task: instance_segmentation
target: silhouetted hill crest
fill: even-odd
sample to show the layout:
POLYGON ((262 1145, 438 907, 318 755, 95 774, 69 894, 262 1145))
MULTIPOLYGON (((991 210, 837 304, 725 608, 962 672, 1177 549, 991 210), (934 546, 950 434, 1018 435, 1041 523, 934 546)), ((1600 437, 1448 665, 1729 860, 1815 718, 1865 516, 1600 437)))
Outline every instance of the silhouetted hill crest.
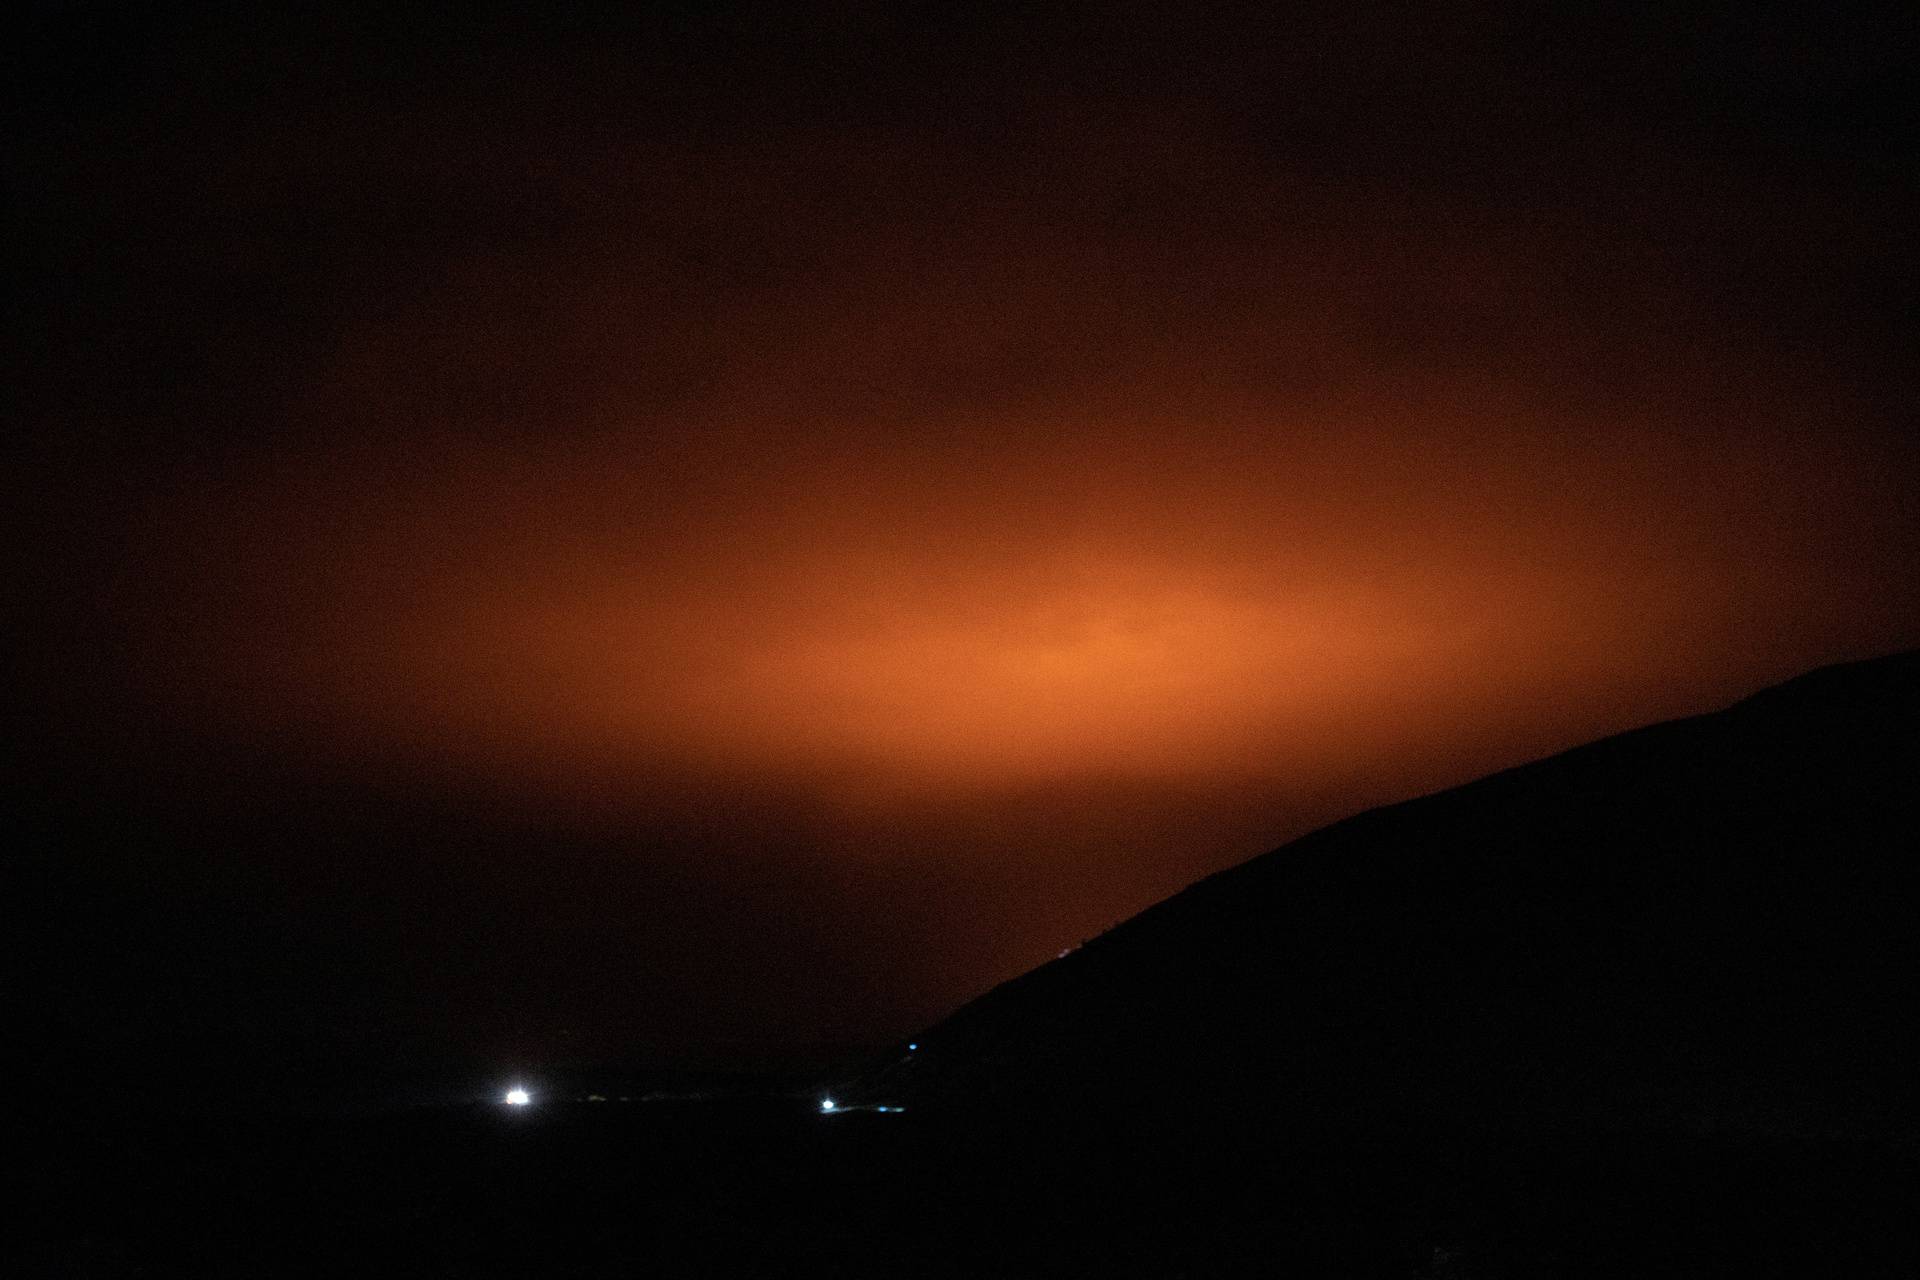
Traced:
POLYGON ((1920 969, 1910 921, 1920 917, 1920 878, 1912 858, 1920 809, 1920 652, 1825 668, 1758 693, 1723 711, 1629 731, 1442 792, 1371 810, 1199 882, 1056 961, 993 990, 918 1037, 920 1051, 885 1064, 846 1092, 923 1107, 1064 1110, 1092 1118, 1110 1109, 1230 1107, 1297 1123, 1419 1123, 1920 1133, 1904 1084, 1920 1028, 1909 997, 1920 969))

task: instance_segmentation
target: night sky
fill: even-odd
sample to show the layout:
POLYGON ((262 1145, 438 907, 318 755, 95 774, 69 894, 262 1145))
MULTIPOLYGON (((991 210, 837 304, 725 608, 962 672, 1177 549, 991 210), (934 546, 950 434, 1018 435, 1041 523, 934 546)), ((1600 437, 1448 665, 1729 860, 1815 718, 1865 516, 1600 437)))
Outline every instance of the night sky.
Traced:
POLYGON ((1920 646, 1916 178, 1901 95, 1917 46, 1902 5, 1843 22, 1816 6, 1733 4, 1570 19, 1559 4, 1259 6, 1197 18, 1180 5, 1048 6, 999 18, 908 4, 690 6, 556 18, 533 6, 220 6, 143 9, 40 2, 6 20, 5 562, 18 885, 8 1009, 76 1058, 316 1085, 357 1073, 530 1071, 580 1061, 743 1066, 805 1060, 902 1035, 1193 881, 1334 819, 1631 726, 1711 708, 1815 665, 1920 646))

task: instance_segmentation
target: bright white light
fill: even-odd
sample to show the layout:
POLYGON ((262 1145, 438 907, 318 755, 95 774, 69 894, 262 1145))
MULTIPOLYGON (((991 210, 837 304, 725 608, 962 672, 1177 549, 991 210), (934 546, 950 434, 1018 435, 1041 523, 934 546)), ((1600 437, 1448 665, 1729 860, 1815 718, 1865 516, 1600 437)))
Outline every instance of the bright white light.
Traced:
POLYGON ((525 1106, 530 1104, 531 1097, 527 1089, 516 1087, 508 1090, 504 1097, 504 1103, 513 1106, 525 1106))
POLYGON ((830 1113, 836 1111, 836 1103, 830 1098, 822 1100, 820 1108, 823 1113, 830 1113))

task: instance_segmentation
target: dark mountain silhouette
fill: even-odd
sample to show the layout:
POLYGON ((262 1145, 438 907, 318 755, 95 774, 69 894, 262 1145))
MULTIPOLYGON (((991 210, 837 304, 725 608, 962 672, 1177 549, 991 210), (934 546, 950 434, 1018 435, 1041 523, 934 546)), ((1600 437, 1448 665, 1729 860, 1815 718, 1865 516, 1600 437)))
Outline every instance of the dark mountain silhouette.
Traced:
POLYGON ((1820 669, 1713 714, 1632 731, 1436 794, 1364 813, 1198 883, 1071 953, 978 999, 842 1091, 849 1100, 1098 1123, 1221 1111, 1254 1123, 1390 1131, 1427 1127, 1528 1132, 1704 1133, 1909 1140, 1920 1134, 1911 1075, 1920 1038, 1920 864, 1920 653, 1820 669))
MULTIPOLYGON (((0 1232, 0 1273, 252 1276, 423 1275, 1378 1277, 1382 1280, 1920 1275, 1920 1119, 1909 1088, 1916 1042, 1916 819, 1920 819, 1920 653, 1822 670, 1709 716, 1644 729, 1341 823, 1194 886, 1060 960, 993 991, 876 1063, 827 1082, 836 1110, 790 1077, 664 1101, 443 1105, 303 1117, 86 1111, 100 1072, 28 1104, 46 1120, 14 1228, 0 1232)), ((86 1066, 84 1051, 60 1049, 48 1071, 86 1066)), ((73 1037, 13 1020, 58 1047, 73 1037)))

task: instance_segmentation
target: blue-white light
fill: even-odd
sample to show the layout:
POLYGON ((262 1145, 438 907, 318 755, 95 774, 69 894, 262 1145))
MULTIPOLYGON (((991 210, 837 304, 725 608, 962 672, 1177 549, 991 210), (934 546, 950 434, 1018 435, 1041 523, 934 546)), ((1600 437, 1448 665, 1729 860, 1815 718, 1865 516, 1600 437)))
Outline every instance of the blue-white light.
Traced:
POLYGON ((821 1101, 820 1108, 823 1113, 830 1113, 836 1110, 837 1106, 833 1099, 827 1098, 821 1101))
POLYGON ((514 1087, 507 1091, 503 1100, 506 1105, 515 1106, 525 1106, 530 1104, 531 1100, 530 1093, 523 1087, 514 1087))
POLYGON ((908 1043, 907 1048, 908 1052, 913 1052, 917 1051, 918 1047, 917 1043, 908 1043))

